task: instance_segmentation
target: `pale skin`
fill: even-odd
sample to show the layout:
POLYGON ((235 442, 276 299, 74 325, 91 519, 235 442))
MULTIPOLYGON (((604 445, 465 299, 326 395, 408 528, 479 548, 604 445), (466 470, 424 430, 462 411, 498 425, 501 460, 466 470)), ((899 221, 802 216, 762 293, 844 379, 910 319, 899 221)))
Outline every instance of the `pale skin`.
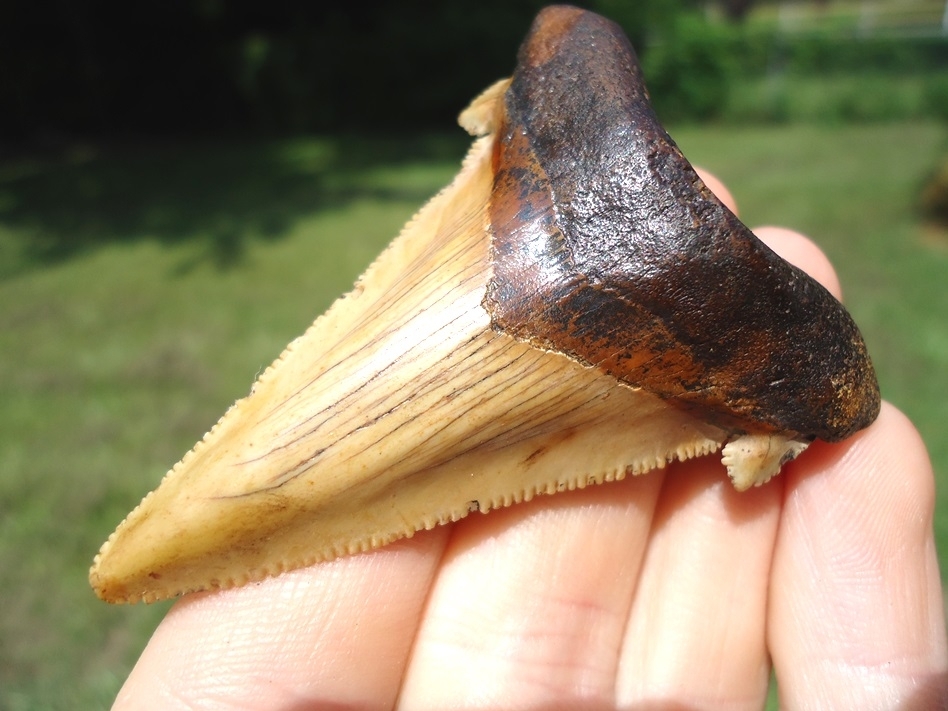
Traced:
MULTIPOLYGON (((767 485, 741 494, 731 489, 718 458, 706 457, 624 481, 548 497, 425 532, 375 552, 343 558, 233 590, 190 595, 178 602, 159 626, 118 697, 114 709, 520 709, 538 711, 565 709, 762 709, 772 667, 777 673, 783 709, 948 709, 948 657, 943 598, 933 535, 934 481, 926 450, 910 421, 887 403, 872 427, 839 444, 816 443, 767 485)), ((788 230, 766 226, 755 233, 788 261, 800 266, 840 297, 839 283, 830 264, 811 240, 788 230)), ((733 209, 732 196, 710 175, 707 184, 733 209)))

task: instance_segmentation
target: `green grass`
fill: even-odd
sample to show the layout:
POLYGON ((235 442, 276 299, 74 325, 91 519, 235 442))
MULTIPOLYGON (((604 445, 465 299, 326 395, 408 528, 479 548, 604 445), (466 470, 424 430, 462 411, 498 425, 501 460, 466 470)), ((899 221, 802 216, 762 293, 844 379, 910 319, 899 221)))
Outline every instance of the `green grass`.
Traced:
MULTIPOLYGON (((255 375, 351 282, 418 206, 453 175, 464 144, 452 139, 389 141, 350 138, 114 149, 104 154, 85 147, 59 159, 24 159, 0 168, 0 591, 0 709, 106 708, 167 606, 111 607, 97 601, 86 584, 87 564, 116 523, 237 397, 246 393, 255 375)), ((838 265, 849 304, 875 356, 885 395, 913 417, 929 443, 941 483, 948 479, 948 446, 940 432, 948 416, 948 298, 943 286, 948 267, 948 234, 919 224, 912 209, 918 186, 944 148, 948 130, 935 124, 903 123, 883 126, 689 129, 673 132, 687 154, 728 181, 749 224, 782 223, 815 236, 838 265)), ((948 493, 941 486, 937 524, 943 570, 948 570, 948 493)))

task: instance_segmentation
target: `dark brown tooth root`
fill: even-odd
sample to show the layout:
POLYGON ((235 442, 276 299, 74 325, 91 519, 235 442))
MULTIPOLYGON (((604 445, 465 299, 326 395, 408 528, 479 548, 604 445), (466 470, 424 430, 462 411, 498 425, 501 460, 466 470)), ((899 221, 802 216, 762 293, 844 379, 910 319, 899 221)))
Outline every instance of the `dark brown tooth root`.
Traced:
POLYGON ((600 369, 633 386, 645 388, 717 425, 738 430, 791 434, 837 442, 874 421, 881 402, 875 375, 860 333, 844 307, 818 283, 768 249, 708 190, 654 116, 632 48, 616 24, 591 13, 560 5, 541 12, 519 53, 520 62, 506 96, 491 206, 493 275, 485 301, 495 328, 543 348, 554 350, 600 369))

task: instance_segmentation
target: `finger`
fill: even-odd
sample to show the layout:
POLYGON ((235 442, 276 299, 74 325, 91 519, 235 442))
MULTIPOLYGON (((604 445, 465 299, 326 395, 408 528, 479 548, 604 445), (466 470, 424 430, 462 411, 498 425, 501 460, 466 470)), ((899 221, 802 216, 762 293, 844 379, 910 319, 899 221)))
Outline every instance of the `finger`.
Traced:
POLYGON ((447 528, 421 534, 378 551, 305 568, 236 589, 185 597, 174 607, 159 626, 118 697, 114 709, 150 709, 203 708, 212 709, 291 708, 323 704, 334 707, 389 709, 394 702, 428 587, 447 538, 447 528))
POLYGON ((740 494, 729 485, 720 461, 708 457, 670 468, 660 498, 625 637, 617 682, 619 706, 636 708, 664 702, 691 708, 761 709, 766 695, 770 676, 765 640, 767 580, 779 513, 780 481, 740 494))
POLYGON ((782 708, 936 709, 948 704, 948 662, 941 590, 932 529, 934 502, 933 474, 923 445, 911 424, 894 408, 885 404, 879 418, 870 428, 839 445, 814 444, 809 455, 790 465, 787 475, 786 499, 775 554, 770 614, 770 643, 780 690, 782 708))
POLYGON ((618 650, 662 476, 654 473, 542 499, 480 517, 467 518, 457 525, 419 631, 400 700, 400 707, 415 709, 502 708, 509 709, 612 707, 618 650))

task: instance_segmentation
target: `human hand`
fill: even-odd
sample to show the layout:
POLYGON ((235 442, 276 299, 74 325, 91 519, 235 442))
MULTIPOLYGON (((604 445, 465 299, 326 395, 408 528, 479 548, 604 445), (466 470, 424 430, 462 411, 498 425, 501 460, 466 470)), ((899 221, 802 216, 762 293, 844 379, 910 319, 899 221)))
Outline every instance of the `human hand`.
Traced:
MULTIPOLYGON (((765 487, 735 493, 714 456, 674 465, 661 472, 549 497, 428 531, 374 552, 343 558, 235 589, 185 596, 162 622, 117 699, 115 709, 489 708, 522 709, 700 708, 761 709, 772 666, 777 671, 782 708, 936 709, 948 704, 948 659, 942 595, 932 529, 934 480, 923 444, 909 421, 886 404, 874 425, 839 445, 817 442, 765 487)), ((764 227, 756 233, 785 258, 808 271, 839 297, 839 286, 832 268, 812 242, 790 231, 764 227)), ((715 180, 706 178, 723 200, 731 199, 715 180)))

